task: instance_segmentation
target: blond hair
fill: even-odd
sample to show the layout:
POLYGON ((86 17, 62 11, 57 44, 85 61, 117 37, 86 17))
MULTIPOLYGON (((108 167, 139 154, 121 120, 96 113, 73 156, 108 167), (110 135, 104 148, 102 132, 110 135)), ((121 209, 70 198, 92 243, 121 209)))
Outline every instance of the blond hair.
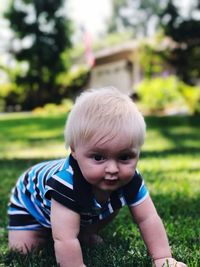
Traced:
POLYGON ((145 138, 145 125, 144 118, 130 98, 130 97, 118 91, 116 88, 108 87, 109 88, 92 89, 85 91, 77 98, 74 106, 69 115, 65 126, 64 135, 66 144, 75 149, 80 142, 88 141, 92 138, 96 137, 100 139, 107 137, 109 140, 122 133, 123 138, 128 138, 130 145, 136 144, 140 147, 143 143, 145 138))

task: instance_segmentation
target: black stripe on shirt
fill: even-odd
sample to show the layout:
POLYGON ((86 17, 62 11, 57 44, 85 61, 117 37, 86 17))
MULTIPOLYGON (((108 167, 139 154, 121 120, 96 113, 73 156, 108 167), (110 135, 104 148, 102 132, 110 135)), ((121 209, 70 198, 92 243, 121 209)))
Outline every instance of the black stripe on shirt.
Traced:
POLYGON ((58 202, 65 206, 66 207, 78 213, 80 213, 81 209, 80 206, 78 206, 76 202, 69 198, 61 194, 56 191, 52 190, 50 190, 49 193, 50 196, 58 202))
POLYGON ((13 203, 9 203, 9 208, 13 208, 18 210, 28 212, 26 208, 19 206, 13 203))
POLYGON ((118 191, 114 191, 111 195, 110 198, 110 202, 112 207, 114 211, 121 208, 122 206, 122 204, 119 198, 119 193, 118 191))
MULTIPOLYGON (((59 192, 63 195, 67 196, 72 199, 74 200, 74 194, 73 189, 70 188, 65 185, 63 185, 63 184, 52 177, 49 180, 48 178, 47 185, 50 187, 54 190, 58 191, 59 192)), ((49 193, 48 191, 46 195, 47 197, 48 199, 49 193)))
POLYGON ((39 223, 35 220, 34 216, 33 218, 30 214, 17 214, 13 215, 9 215, 9 226, 26 226, 31 225, 37 223, 37 224, 39 223))
POLYGON ((43 188, 45 188, 46 182, 47 177, 50 172, 51 172, 54 167, 55 169, 55 166, 59 164, 58 168, 59 169, 55 171, 57 172, 60 168, 60 162, 57 162, 57 163, 52 166, 52 167, 47 170, 43 178, 43 188))

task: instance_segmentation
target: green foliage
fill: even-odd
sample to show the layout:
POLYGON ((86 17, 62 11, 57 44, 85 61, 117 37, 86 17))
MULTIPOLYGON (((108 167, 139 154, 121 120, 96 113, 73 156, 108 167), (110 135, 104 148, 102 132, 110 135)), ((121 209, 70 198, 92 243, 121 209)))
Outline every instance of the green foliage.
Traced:
POLYGON ((145 78, 151 78, 156 75, 162 74, 166 69, 166 59, 169 55, 169 53, 168 49, 161 50, 160 47, 164 38, 165 37, 157 35, 159 36, 155 37, 155 42, 152 44, 148 43, 144 41, 140 43, 139 50, 139 61, 145 78))
POLYGON ((114 44, 115 45, 122 44, 126 42, 131 40, 132 39, 132 35, 130 31, 125 31, 127 32, 113 32, 108 34, 101 40, 95 42, 93 47, 95 52, 101 49, 112 48, 114 44))
POLYGON ((126 24, 121 15, 120 17, 120 11, 126 4, 126 0, 112 0, 112 14, 110 20, 108 22, 108 29, 107 29, 109 33, 117 32, 120 30, 120 26, 122 29, 124 25, 122 24, 126 24))
MULTIPOLYGON (((138 167, 144 177, 148 188, 168 233, 171 248, 176 259, 187 263, 189 267, 200 267, 199 248, 200 238, 199 234, 200 222, 199 212, 200 194, 200 171, 199 167, 200 147, 199 131, 200 127, 200 118, 196 116, 152 117, 146 117, 147 129, 147 138, 141 154, 138 167)), ((7 232, 6 228, 7 220, 6 210, 10 191, 20 173, 37 162, 58 156, 62 157, 66 155, 65 150, 59 151, 59 147, 63 145, 63 128, 66 115, 61 114, 57 116, 46 115, 45 117, 29 113, 25 114, 0 115, 1 128, 0 135, 1 142, 0 151, 0 179, 1 183, 0 192, 0 207, 1 211, 0 224, 0 267, 11 267, 56 266, 54 253, 51 242, 42 251, 30 253, 26 256, 13 252, 9 252, 7 246, 7 232), (34 153, 37 148, 39 153, 34 153)), ((132 221, 127 208, 124 208, 113 222, 101 232, 106 244, 93 249, 83 247, 83 254, 85 262, 88 267, 150 267, 152 264, 136 226, 132 221)))
POLYGON ((183 104, 183 99, 181 94, 178 90, 177 80, 175 77, 171 76, 171 77, 162 78, 164 77, 158 77, 151 79, 146 79, 139 84, 138 88, 138 92, 140 100, 144 107, 150 110, 151 111, 158 111, 163 110, 168 107, 183 104))
MULTIPOLYGON (((56 76, 56 80, 57 94, 60 96, 56 99, 53 99, 51 105, 55 107, 55 112, 58 107, 58 112, 62 110, 66 113, 69 109, 63 103, 67 101, 70 103, 73 101, 68 98, 74 99, 83 89, 86 85, 88 81, 89 77, 89 69, 81 66, 81 67, 75 69, 67 72, 63 72, 56 76), (55 102, 60 103, 55 105, 55 102), (68 100, 65 101, 66 97, 68 100)), ((0 84, 0 111, 19 111, 23 105, 26 100, 26 92, 24 86, 18 86, 14 83, 9 83, 5 84, 0 84)), ((35 110, 43 112, 48 109, 49 103, 47 103, 47 108, 44 104, 44 108, 40 107, 33 108, 35 110)), ((37 102, 37 106, 41 103, 37 102)), ((67 104, 67 106, 71 106, 71 104, 67 104)))
POLYGON ((53 103, 48 103, 42 107, 38 107, 33 110, 34 115, 35 114, 46 115, 50 114, 52 115, 56 115, 62 113, 67 114, 71 109, 73 105, 73 101, 70 99, 65 99, 61 102, 62 103, 57 105, 53 103))
POLYGON ((11 45, 10 49, 17 61, 22 63, 26 62, 28 67, 25 71, 16 75, 16 84, 25 88, 25 99, 23 103, 23 108, 28 109, 50 102, 59 98, 59 94, 57 94, 56 80, 57 74, 64 70, 66 66, 61 58, 62 53, 71 46, 70 35, 71 37, 71 23, 64 15, 61 9, 64 3, 63 0, 56 1, 46 0, 41 0, 31 1, 21 0, 17 2, 15 0, 11 0, 10 5, 4 16, 10 21, 10 27, 13 31, 20 45, 17 49, 11 45))
MULTIPOLYGON (((165 36, 172 37, 170 38, 178 44, 169 55, 168 53, 167 62, 170 64, 176 69, 176 73, 180 79, 184 81, 185 83, 194 85, 198 83, 200 75, 199 60, 200 62, 200 40, 199 36, 200 20, 199 22, 200 8, 199 1, 193 0, 188 2, 188 6, 185 10, 188 14, 184 16, 181 7, 180 9, 181 4, 174 0, 161 1, 153 0, 120 0, 122 1, 112 0, 112 15, 108 24, 108 31, 111 32, 131 31, 133 37, 142 36, 149 36, 150 29, 154 34, 156 30, 163 32, 165 36)), ((148 65, 150 70, 152 65, 148 65)))
POLYGON ((179 89, 181 93, 184 98, 187 105, 189 109, 192 114, 199 113, 200 113, 200 86, 191 86, 186 84, 182 82, 180 82, 180 86, 179 89))
POLYGON ((188 84, 197 84, 200 74, 199 62, 200 60, 200 46, 199 48, 200 41, 199 34, 200 20, 199 22, 200 7, 198 1, 193 1, 188 9, 190 10, 189 15, 187 18, 181 16, 180 12, 173 1, 169 0, 166 7, 163 11, 160 17, 161 19, 161 24, 165 35, 170 36, 173 40, 177 42, 177 48, 173 51, 171 55, 168 59, 171 64, 176 68, 178 77, 188 84))
POLYGON ((68 72, 62 73, 59 75, 58 76, 56 81, 59 86, 59 93, 61 96, 70 98, 75 99, 75 98, 83 89, 86 85, 88 81, 89 77, 89 72, 91 71, 87 68, 83 66, 81 66, 74 69, 73 69, 68 72))
POLYGON ((160 14, 165 6, 165 3, 160 1, 154 0, 122 0, 120 1, 116 0, 112 0, 112 15, 108 23, 108 32, 124 31, 129 30, 132 32, 132 36, 148 36, 149 25, 150 23, 152 28, 154 25, 158 26, 158 19, 160 14))
POLYGON ((21 108, 21 105, 24 100, 24 88, 16 85, 15 83, 6 83, 4 84, 0 84, 0 111, 5 111, 10 109, 8 108, 11 108, 13 112, 14 111, 18 109, 18 112, 21 108))
POLYGON ((12 90, 13 85, 9 83, 5 84, 0 84, 0 97, 3 98, 4 98, 9 95, 9 94, 12 90))
POLYGON ((12 85, 7 83, 8 84, 0 84, 0 112, 1 112, 5 111, 6 104, 5 99, 10 93, 12 89, 12 85))
POLYGON ((3 112, 5 109, 5 103, 4 99, 1 99, 0 97, 0 112, 3 112))
POLYGON ((169 76, 167 77, 158 77, 150 79, 146 79, 141 82, 138 86, 138 93, 142 107, 146 110, 151 112, 162 111, 169 109, 177 109, 178 112, 182 108, 187 108, 189 112, 193 114, 199 112, 200 98, 200 88, 198 87, 190 86, 180 81, 174 76, 169 76))

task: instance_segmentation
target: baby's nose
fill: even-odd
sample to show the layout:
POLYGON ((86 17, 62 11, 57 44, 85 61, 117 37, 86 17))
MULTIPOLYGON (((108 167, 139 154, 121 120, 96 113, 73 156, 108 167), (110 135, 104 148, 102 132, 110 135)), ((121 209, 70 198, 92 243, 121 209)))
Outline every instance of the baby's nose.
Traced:
POLYGON ((111 174, 115 173, 118 173, 119 169, 118 168, 117 162, 114 160, 108 160, 105 171, 107 173, 113 173, 111 174))

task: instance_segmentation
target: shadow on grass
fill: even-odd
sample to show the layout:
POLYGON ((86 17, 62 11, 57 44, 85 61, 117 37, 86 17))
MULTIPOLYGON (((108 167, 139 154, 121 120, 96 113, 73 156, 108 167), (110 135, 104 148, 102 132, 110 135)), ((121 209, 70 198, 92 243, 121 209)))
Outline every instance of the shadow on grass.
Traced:
MULTIPOLYGON (((177 147, 175 147, 170 149, 166 149, 159 151, 152 151, 154 150, 148 151, 142 150, 141 154, 141 158, 152 158, 154 157, 159 158, 163 158, 163 159, 170 156, 177 155, 187 155, 193 156, 199 154, 200 154, 200 147, 190 146, 182 146, 178 147, 179 146, 177 143, 177 147)), ((174 139, 174 143, 176 143, 175 141, 174 139)))
POLYGON ((64 143, 63 133, 66 117, 66 115, 61 116, 43 117, 40 116, 36 117, 29 115, 31 117, 21 117, 12 119, 2 120, 0 121, 1 125, 1 129, 0 136, 2 140, 9 141, 19 141, 23 142, 24 140, 28 142, 34 142, 50 140, 55 140, 59 141, 63 140, 64 143))
MULTIPOLYGON (((150 116, 145 118, 147 125, 147 133, 149 129, 150 131, 156 129, 157 132, 167 140, 170 140, 171 144, 175 147, 171 150, 163 150, 163 154, 167 153, 166 155, 170 153, 184 153, 184 154, 193 152, 198 153, 200 149, 200 141, 199 137, 200 123, 200 116, 176 116, 152 117, 150 116)), ((156 139, 155 142, 156 144, 156 139)))
POLYGON ((189 126, 193 128, 200 128, 200 117, 199 115, 193 116, 185 115, 183 116, 147 116, 146 115, 145 120, 147 124, 147 128, 152 129, 168 128, 178 127, 189 126))
POLYGON ((49 115, 48 116, 34 115, 30 113, 29 112, 28 116, 21 116, 13 118, 8 118, 2 119, 4 117, 1 117, 1 125, 1 129, 13 128, 13 129, 17 127, 22 126, 32 127, 33 125, 40 126, 41 129, 51 129, 52 127, 56 128, 63 127, 64 124, 66 119, 66 114, 61 115, 60 113, 58 116, 54 115, 53 116, 49 115))
POLYGON ((165 220, 169 220, 172 216, 175 220, 175 218, 179 218, 182 220, 184 219, 199 220, 200 216, 199 212, 200 198, 200 194, 195 195, 195 196, 190 198, 182 193, 178 193, 168 194, 164 193, 162 194, 152 194, 152 197, 161 217, 165 220))

